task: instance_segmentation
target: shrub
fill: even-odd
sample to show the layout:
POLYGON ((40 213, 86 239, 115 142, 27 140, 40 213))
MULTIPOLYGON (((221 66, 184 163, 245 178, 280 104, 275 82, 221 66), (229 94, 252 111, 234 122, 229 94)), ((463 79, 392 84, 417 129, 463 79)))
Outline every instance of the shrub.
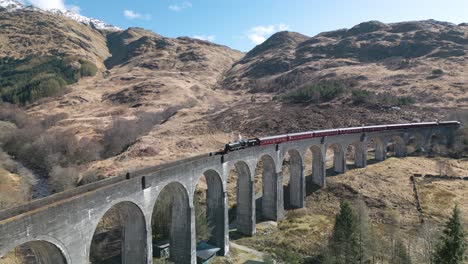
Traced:
POLYGON ((2 103, 4 104, 0 104, 0 120, 9 122, 13 123, 19 128, 23 128, 23 127, 31 122, 30 118, 28 116, 24 110, 14 105, 7 103, 2 103))
POLYGON ((46 129, 51 127, 58 123, 58 122, 67 118, 68 116, 68 114, 64 113, 59 113, 57 114, 51 115, 46 117, 41 121, 41 125, 46 129))
POLYGON ((95 76, 97 72, 98 69, 96 65, 89 61, 85 60, 81 60, 81 76, 95 76))
POLYGON ((408 96, 396 96, 391 94, 387 92, 377 94, 377 93, 371 91, 365 90, 352 90, 352 103, 355 105, 362 105, 364 104, 372 106, 401 106, 410 105, 415 103, 415 98, 408 96))
POLYGON ((66 114, 59 114, 50 116, 42 120, 38 120, 29 116, 21 109, 13 105, 5 104, 0 107, 0 120, 2 120, 14 123, 17 127, 13 127, 11 132, 7 133, 1 138, 3 142, 0 142, 6 152, 13 156, 27 166, 39 173, 45 176, 56 166, 67 167, 73 165, 79 165, 99 158, 99 154, 101 147, 97 140, 85 138, 78 140, 73 133, 66 131, 47 131, 48 128, 67 116, 66 114))
POLYGON ((77 186, 79 181, 81 177, 79 170, 75 167, 62 167, 58 165, 55 165, 49 174, 48 182, 50 187, 52 188, 53 192, 59 192, 73 188, 77 186))
POLYGON ((443 70, 439 69, 435 69, 433 70, 432 71, 432 75, 440 75, 444 74, 443 70))
POLYGON ((353 90, 352 92, 352 96, 353 104, 357 105, 367 103, 371 100, 369 99, 375 94, 371 92, 366 90, 353 90))
POLYGON ((294 103, 316 103, 329 101, 337 97, 343 93, 345 89, 344 83, 340 81, 324 81, 319 83, 303 87, 287 93, 284 95, 279 97, 280 100, 289 102, 294 103))
POLYGON ((120 117, 114 118, 111 124, 107 129, 103 131, 103 146, 102 157, 106 158, 114 156, 119 154, 126 149, 136 141, 138 137, 148 133, 154 125, 161 124, 176 113, 182 106, 173 106, 175 107, 170 107, 163 111, 155 113, 153 112, 141 112, 137 113, 135 119, 127 119, 120 117))

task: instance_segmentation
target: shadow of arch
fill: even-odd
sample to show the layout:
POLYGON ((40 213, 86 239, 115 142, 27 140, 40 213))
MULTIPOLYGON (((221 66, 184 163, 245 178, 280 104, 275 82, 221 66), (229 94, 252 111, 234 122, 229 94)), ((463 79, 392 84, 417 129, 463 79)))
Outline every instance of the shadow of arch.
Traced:
POLYGON ((345 154, 342 147, 339 143, 332 143, 327 149, 327 155, 326 160, 328 163, 329 159, 329 150, 331 150, 333 154, 333 161, 332 165, 333 171, 328 171, 327 169, 327 174, 334 175, 345 172, 346 166, 345 154))
POLYGON ((244 235, 250 236, 255 233, 255 196, 254 185, 250 169, 247 163, 243 161, 237 161, 234 165, 233 169, 237 176, 236 193, 237 191, 236 200, 236 220, 237 232, 238 232, 244 235))
MULTIPOLYGON (((151 223, 152 229, 152 240, 153 248, 163 247, 169 243, 169 260, 178 263, 190 263, 192 258, 192 249, 196 245, 191 245, 196 241, 192 239, 192 234, 191 230, 193 209, 190 205, 190 202, 187 190, 181 183, 175 182, 170 182, 160 192, 154 205, 153 210, 151 223)), ((158 254, 153 251, 153 255, 158 254)))
POLYGON ((422 153, 426 151, 424 148, 424 137, 419 133, 411 133, 410 135, 409 133, 408 139, 406 145, 406 153, 409 155, 414 154, 414 155, 422 153))
POLYGON ((125 201, 113 205, 101 218, 95 230, 90 247, 90 254, 89 259, 90 263, 105 263, 109 262, 116 263, 147 263, 147 238, 146 223, 144 215, 139 206, 132 202, 125 201))
MULTIPOLYGON (((261 172, 262 185, 261 202, 260 204, 261 208, 261 217, 264 219, 271 220, 275 221, 278 220, 278 180, 278 175, 276 172, 276 168, 274 160, 270 155, 265 154, 260 157, 257 163, 256 168, 256 174, 261 172)), ((257 193, 256 197, 260 196, 257 193)))
POLYGON ((22 263, 35 264, 66 264, 67 261, 61 249, 52 243, 47 241, 41 240, 35 240, 33 241, 26 242, 16 247, 0 259, 0 264, 22 263), (17 256, 21 257, 18 261, 17 256))
POLYGON ((387 146, 387 155, 390 156, 394 155, 396 157, 405 157, 406 155, 406 146, 405 142, 401 136, 392 136, 389 140, 387 146))
POLYGON ((432 133, 429 139, 427 146, 428 149, 428 153, 430 156, 444 154, 444 153, 446 150, 446 138, 440 134, 438 133, 432 133))
MULTIPOLYGON (((311 175, 306 176, 306 194, 311 193, 321 187, 325 186, 325 174, 324 161, 320 147, 316 145, 312 145, 307 151, 306 158, 310 154, 312 158, 311 163, 311 175)), ((309 162, 308 160, 304 162, 309 162)))
POLYGON ((302 158, 299 152, 295 149, 289 149, 285 154, 283 158, 283 167, 289 164, 288 169, 290 175, 285 175, 283 168, 283 179, 288 182, 287 186, 284 190, 284 195, 290 199, 285 199, 284 204, 285 207, 300 208, 304 207, 305 189, 305 179, 303 173, 303 163, 302 158), (289 155, 289 161, 287 158, 289 155))
POLYGON ((205 171, 198 181, 197 187, 193 196, 195 211, 195 215, 197 240, 199 240, 200 232, 209 232, 208 242, 220 248, 219 254, 224 255, 225 243, 225 235, 224 194, 222 178, 217 171, 211 169, 206 171, 205 171), (202 206, 203 201, 206 206, 204 220, 202 215, 198 215, 204 212, 197 212, 202 208, 197 208, 197 205, 202 206), (206 224, 209 230, 205 230, 205 226, 201 226, 206 224), (206 189, 206 197, 201 197, 205 192, 206 189), (197 221, 206 221, 206 223, 200 223, 197 221))

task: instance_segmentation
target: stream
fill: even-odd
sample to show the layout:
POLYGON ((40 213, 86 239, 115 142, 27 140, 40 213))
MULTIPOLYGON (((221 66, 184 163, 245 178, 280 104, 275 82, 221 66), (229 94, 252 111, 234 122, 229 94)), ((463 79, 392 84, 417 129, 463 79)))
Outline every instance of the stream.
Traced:
POLYGON ((50 191, 47 179, 43 177, 38 176, 38 175, 33 173, 34 176, 36 180, 36 183, 33 185, 32 190, 32 200, 45 197, 51 195, 51 191, 50 191))

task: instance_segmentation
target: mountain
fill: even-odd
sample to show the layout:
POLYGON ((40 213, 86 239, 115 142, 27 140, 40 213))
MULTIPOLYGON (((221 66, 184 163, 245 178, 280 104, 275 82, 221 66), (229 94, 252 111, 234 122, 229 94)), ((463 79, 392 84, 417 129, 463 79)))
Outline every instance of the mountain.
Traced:
POLYGON ((321 33, 313 37, 308 37, 292 32, 278 32, 246 54, 244 58, 237 62, 226 75, 220 86, 232 90, 246 90, 256 93, 260 92, 279 93, 314 84, 326 79, 342 79, 356 83, 359 88, 378 92, 387 91, 391 93, 414 96, 420 104, 426 104, 442 106, 468 106, 467 91, 468 87, 466 58, 468 58, 468 27, 465 23, 458 25, 432 20, 385 24, 377 21, 364 22, 351 28, 321 33))
MULTIPOLYGON (((243 138, 329 128, 394 123, 430 121, 448 119, 452 107, 462 111, 468 107, 467 24, 456 25, 432 20, 386 24, 374 21, 362 23, 352 28, 322 33, 312 37, 293 32, 278 32, 246 54, 225 46, 187 37, 169 38, 141 28, 115 30, 94 20, 59 11, 46 11, 21 5, 13 0, 0 0, 0 75, 0 97, 3 101, 18 104, 22 109, 0 103, 0 180, 0 206, 11 206, 17 202, 30 199, 30 189, 58 191, 137 169, 217 150, 227 142, 243 138), (306 90, 295 97, 315 95, 328 87, 341 92, 326 100, 292 101, 282 100, 296 91, 306 90), (28 168, 40 179, 39 183, 24 181, 25 177, 10 163, 12 159, 28 168), (382 95, 372 104, 356 104, 355 94, 370 97, 371 91, 382 95), (399 104, 400 96, 409 96, 415 99, 415 104, 399 104)), ((394 159, 368 167, 366 176, 362 170, 352 170, 347 177, 329 177, 328 188, 318 193, 307 212, 312 218, 323 212, 318 224, 331 223, 340 199, 352 197, 347 194, 361 192, 371 204, 376 223, 385 223, 388 209, 399 210, 404 217, 402 223, 407 227, 420 225, 414 205, 412 186, 408 185, 408 172, 441 173, 441 164, 438 159, 409 158, 403 161, 394 159), (380 187, 388 187, 388 179, 402 182, 396 193, 380 187), (326 204, 332 200, 333 206, 324 211, 314 205, 326 204), (398 176, 393 168, 400 168, 398 176)), ((420 192, 423 198, 445 201, 446 193, 456 201, 463 192, 463 186, 455 189, 443 182, 438 188, 420 192)), ((308 255, 318 233, 326 241, 327 233, 314 228, 305 231, 313 241, 306 241, 308 255)), ((461 160, 451 162, 459 175, 467 172, 461 160)), ((312 162, 311 157, 304 163, 310 173, 312 162)), ((226 191, 230 196, 236 188, 227 186, 226 191)), ((434 210, 447 207, 444 201, 434 210)), ((267 237, 278 237, 269 231, 267 237)))
POLYGON ((0 0, 0 8, 3 8, 10 12, 14 12, 20 10, 26 9, 39 11, 44 12, 49 12, 53 14, 66 17, 78 22, 103 30, 116 31, 121 30, 121 28, 108 24, 100 20, 86 17, 68 10, 64 11, 56 9, 48 11, 37 8, 31 6, 27 6, 15 0, 0 0))
MULTIPOLYGON (((67 18, 72 13, 55 10, 46 12, 35 8, 21 6, 16 2, 1 0, 6 9, 0 10, 0 23, 2 27, 0 34, 0 75, 7 77, 0 80, 0 98, 4 101, 23 104, 36 101, 44 97, 48 97, 65 93, 68 85, 76 83, 83 77, 96 74, 100 75, 110 69, 124 64, 127 68, 126 75, 136 72, 138 68, 147 69, 155 73, 156 69, 164 70, 165 74, 170 71, 182 71, 194 77, 199 82, 193 83, 209 87, 214 86, 221 78, 222 74, 230 68, 233 62, 238 60, 243 54, 223 46, 188 38, 169 39, 146 30, 134 28, 116 31, 103 30, 96 28, 97 22, 90 25, 67 18), (25 67, 30 70, 24 72, 25 67)), ((71 16, 80 21, 87 21, 83 16, 71 16)), ((180 78, 171 77, 176 82, 180 82, 180 78)), ((142 96, 134 101, 144 100, 142 96)), ((129 101, 134 99, 118 99, 129 101)), ((118 83, 117 87, 123 88, 118 83)))
MULTIPOLYGON (((187 37, 169 38, 141 28, 132 28, 116 31, 102 30, 53 13, 30 8, 16 9, 9 3, 9 9, 0 10, 0 76, 0 93, 4 101, 24 104, 28 114, 40 119, 56 116, 66 117, 49 129, 69 132, 80 139, 105 144, 105 130, 112 128, 116 120, 138 120, 143 116, 159 116, 161 112, 170 113, 160 124, 144 128, 144 134, 137 134, 123 150, 111 157, 105 155, 87 166, 103 175, 111 175, 130 167, 151 165, 214 150, 241 135, 245 137, 325 128, 399 122, 413 122, 446 118, 447 112, 442 107, 464 107, 466 103, 466 54, 466 26, 434 21, 422 21, 385 24, 378 22, 366 22, 352 28, 323 33, 312 37, 293 32, 278 32, 246 54, 221 45, 187 37), (325 80, 344 81, 347 86, 344 92, 331 101, 299 104, 275 99, 296 90, 325 80), (397 105, 354 105, 351 92, 358 89, 416 97, 416 104, 392 108, 397 105), (50 85, 62 85, 51 92, 50 85)), ((134 135, 130 130, 124 135, 134 135)))

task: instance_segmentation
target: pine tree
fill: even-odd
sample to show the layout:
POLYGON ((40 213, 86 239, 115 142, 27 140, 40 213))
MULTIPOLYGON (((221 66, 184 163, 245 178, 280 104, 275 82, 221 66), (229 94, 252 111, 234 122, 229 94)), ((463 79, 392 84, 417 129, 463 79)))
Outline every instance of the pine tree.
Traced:
POLYGON ((336 220, 332 236, 329 243, 329 254, 327 257, 327 263, 346 264, 350 264, 359 263, 359 234, 358 230, 357 217, 348 202, 341 202, 340 211, 336 217, 336 220))
POLYGON ((400 239, 399 238, 396 242, 394 250, 395 251, 393 257, 390 262, 392 264, 411 264, 411 259, 402 240, 400 239))
POLYGON ((452 215, 446 224, 440 239, 434 255, 434 262, 442 264, 458 264, 464 262, 464 255, 467 245, 465 240, 465 236, 463 228, 461 221, 460 211, 457 204, 453 210, 452 215))

